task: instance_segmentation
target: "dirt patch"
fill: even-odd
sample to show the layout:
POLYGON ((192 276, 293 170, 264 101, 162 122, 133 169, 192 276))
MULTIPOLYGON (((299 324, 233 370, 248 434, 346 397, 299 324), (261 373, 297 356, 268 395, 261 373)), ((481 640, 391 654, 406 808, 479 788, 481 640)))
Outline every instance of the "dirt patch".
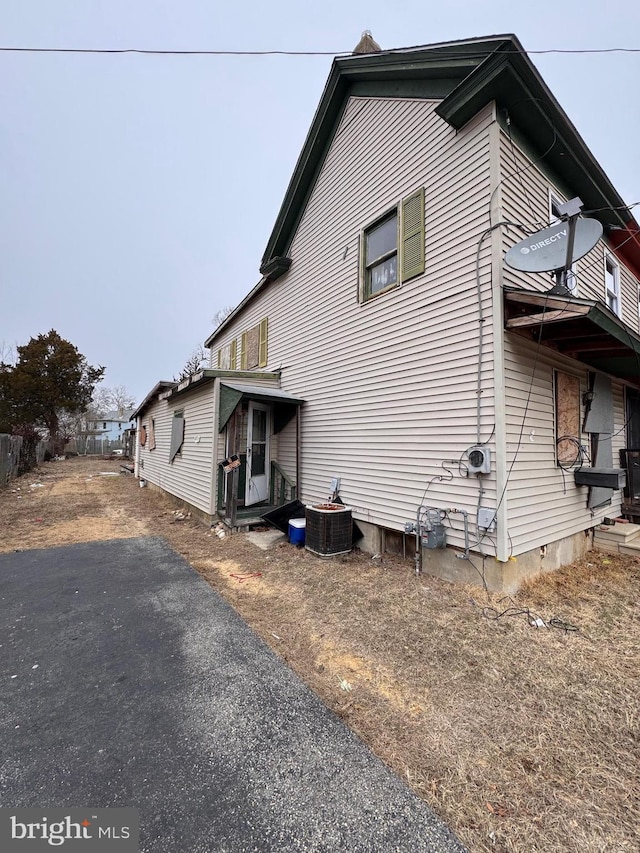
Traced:
POLYGON ((132 476, 100 477, 100 471, 119 471, 119 463, 82 459, 50 464, 0 493, 3 551, 144 534, 161 535, 233 605, 246 621, 355 732, 424 799, 473 851, 635 851, 640 820, 640 705, 638 682, 640 667, 640 566, 635 558, 593 553, 579 563, 527 585, 519 595, 507 598, 413 574, 412 563, 394 559, 375 560, 358 553, 326 561, 284 542, 264 553, 239 534, 221 540, 192 519, 177 520, 173 503, 159 492, 139 488, 132 476), (552 627, 532 627, 536 616, 552 627))

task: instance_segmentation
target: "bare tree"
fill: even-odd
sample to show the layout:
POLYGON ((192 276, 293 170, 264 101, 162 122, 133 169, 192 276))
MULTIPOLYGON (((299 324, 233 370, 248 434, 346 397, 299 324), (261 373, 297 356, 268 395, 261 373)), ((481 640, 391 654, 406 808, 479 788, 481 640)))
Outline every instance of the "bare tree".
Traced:
POLYGON ((0 365, 6 367, 15 365, 17 358, 17 353, 16 346, 7 343, 3 339, 0 343, 0 365))
POLYGON ((92 415, 100 416, 107 413, 111 407, 110 389, 105 387, 100 387, 95 390, 90 405, 87 409, 87 413, 92 415))
POLYGON ((227 305, 219 309, 214 315, 212 319, 212 323, 215 329, 219 327, 223 322, 234 310, 234 306, 227 305))
MULTIPOLYGON (((177 376, 173 376, 174 382, 180 382, 202 369, 208 366, 209 358, 208 354, 202 345, 198 345, 191 353, 177 376)), ((215 328, 219 327, 232 312, 235 306, 227 305, 217 310, 212 319, 212 323, 215 328)))
POLYGON ((135 407, 135 397, 123 385, 119 385, 110 389, 110 399, 111 407, 118 412, 119 416, 123 416, 124 412, 135 407))
POLYGON ((184 365, 178 376, 174 376, 174 381, 179 382, 187 378, 193 374, 206 367, 208 360, 207 354, 202 346, 198 345, 190 355, 184 365))
POLYGON ((127 390, 125 386, 121 385, 110 388, 106 387, 98 388, 93 395, 90 407, 91 412, 99 416, 113 410, 117 411, 119 416, 123 415, 125 411, 135 407, 135 397, 127 390))

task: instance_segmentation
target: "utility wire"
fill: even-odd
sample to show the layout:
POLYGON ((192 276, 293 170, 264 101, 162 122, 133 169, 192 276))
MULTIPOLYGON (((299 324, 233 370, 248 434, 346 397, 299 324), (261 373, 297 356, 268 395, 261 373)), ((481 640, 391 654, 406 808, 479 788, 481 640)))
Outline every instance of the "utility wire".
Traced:
MULTIPOLYGON (((272 55, 293 56, 353 56, 352 50, 342 51, 250 50, 216 50, 194 49, 187 50, 126 48, 63 48, 41 47, 13 47, 5 46, 0 48, 0 52, 50 53, 101 54, 185 55, 201 56, 268 56, 272 55)), ((583 54, 640 53, 640 48, 618 48, 552 49, 528 50, 508 49, 501 52, 505 54, 539 55, 550 54, 583 54)), ((425 45, 412 48, 400 48, 381 51, 382 54, 403 53, 430 47, 437 47, 437 45, 425 45)), ((456 60, 477 58, 481 55, 476 51, 456 54, 456 60)))
POLYGON ((273 55, 296 56, 333 56, 349 52, 317 51, 258 50, 185 50, 163 49, 118 48, 108 49, 74 48, 43 48, 21 47, 0 47, 0 52, 54 53, 89 54, 126 54, 196 56, 266 56, 273 55))

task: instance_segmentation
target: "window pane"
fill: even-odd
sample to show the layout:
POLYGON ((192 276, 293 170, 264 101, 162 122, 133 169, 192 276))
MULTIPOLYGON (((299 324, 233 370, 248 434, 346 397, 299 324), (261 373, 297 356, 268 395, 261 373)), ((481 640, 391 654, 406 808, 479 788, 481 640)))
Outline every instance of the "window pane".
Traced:
POLYGON ((367 232, 366 237, 366 264, 369 265, 378 258, 388 253, 397 249, 397 216, 395 214, 384 221, 367 232))
POLYGON ((256 442, 264 442, 266 439, 266 411, 258 409, 253 409, 252 436, 252 440, 256 442))
POLYGON ((370 294, 376 293, 392 285, 397 283, 397 254, 374 266, 370 270, 370 275, 369 290, 370 294))
POLYGON ((265 475, 266 466, 266 447, 264 443, 253 443, 251 447, 251 475, 252 477, 265 475))

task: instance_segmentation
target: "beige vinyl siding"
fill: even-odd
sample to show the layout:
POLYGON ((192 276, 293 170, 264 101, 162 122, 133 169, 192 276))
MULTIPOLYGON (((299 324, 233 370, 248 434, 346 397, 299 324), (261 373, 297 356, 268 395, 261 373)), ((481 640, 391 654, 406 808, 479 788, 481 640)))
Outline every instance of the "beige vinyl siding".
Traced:
MULTIPOLYGON (((302 499, 308 502, 326 499, 331 477, 341 477, 341 498, 353 507, 355 518, 398 529, 413 517, 422 498, 436 506, 466 508, 474 518, 478 499, 478 480, 459 476, 457 462, 465 449, 476 442, 476 387, 478 308, 475 261, 478 239, 487 227, 490 196, 489 127, 494 118, 490 108, 457 133, 434 114, 434 103, 422 100, 351 98, 289 250, 293 262, 289 272, 256 297, 215 344, 215 349, 268 315, 269 325, 269 369, 282 368, 282 388, 307 401, 301 413, 302 499), (361 230, 420 187, 425 189, 425 274, 363 304, 358 303, 358 247, 361 230), (454 480, 439 483, 438 475, 448 476, 440 465, 448 459, 454 480)), ((487 321, 482 372, 482 440, 490 438, 494 424, 492 334, 487 321)), ((484 316, 491 317, 490 241, 486 241, 481 256, 484 316)), ((484 505, 496 504, 494 476, 484 479, 484 505)), ((449 535, 451 544, 463 544, 458 531, 449 535)))
MULTIPOLYGON (((516 555, 591 528, 604 517, 620 513, 621 492, 614 492, 611 505, 592 512, 587 508, 588 488, 575 486, 572 470, 564 472, 556 466, 555 441, 554 367, 580 377, 581 393, 587 390, 589 368, 580 362, 564 357, 550 349, 506 331, 505 336, 505 408, 507 447, 507 465, 510 470, 507 495, 508 528, 512 553, 516 555), (526 400, 532 388, 528 409, 526 400)), ((508 138, 501 133, 502 209, 501 219, 530 224, 539 218, 541 227, 548 222, 548 200, 550 187, 556 194, 565 195, 515 147, 515 161, 519 169, 528 169, 514 176, 514 156, 508 138)), ((605 244, 601 239, 595 248, 575 265, 579 298, 598 299, 605 304, 604 258, 605 244)), ((617 258, 620 268, 622 319, 634 328, 638 329, 637 280, 617 258)), ((625 446, 625 424, 622 383, 614 381, 614 412, 613 465, 618 465, 620 448, 625 446)), ((555 283, 550 275, 521 273, 504 265, 503 284, 545 291, 555 283)), ((502 230, 502 252, 506 251, 524 235, 512 228, 502 230)), ((582 442, 590 451, 590 435, 583 432, 582 442)))
MULTIPOLYGON (((579 376, 581 396, 588 388, 588 368, 545 347, 537 348, 536 344, 507 333, 505 344, 505 378, 507 445, 507 463, 511 470, 508 486, 508 528, 514 555, 590 528, 604 517, 620 515, 621 492, 614 492, 611 505, 592 511, 587 508, 588 488, 575 486, 573 471, 563 471, 555 465, 555 440, 554 368, 579 376), (531 387, 528 410, 526 401, 531 387)), ((625 444, 623 386, 614 382, 614 414, 613 465, 618 465, 619 451, 625 444)), ((590 435, 582 432, 581 441, 590 451, 590 435)), ((581 423, 585 417, 582 407, 581 423)))
POLYGON ((140 419, 141 425, 147 429, 147 440, 144 446, 140 447, 139 458, 139 476, 159 486, 162 478, 162 472, 168 463, 172 424, 172 415, 165 401, 157 399, 145 410, 140 419), (154 420, 155 444, 155 449, 149 450, 149 429, 152 419, 154 420))
POLYGON ((296 418, 294 417, 281 431, 278 435, 278 449, 277 462, 285 473, 291 482, 296 483, 296 418))
POLYGON ((640 330, 639 301, 639 282, 628 269, 628 268, 617 259, 620 266, 620 281, 622 304, 622 320, 635 330, 640 330))
POLYGON ((148 444, 141 448, 140 463, 140 476, 175 496, 188 502, 206 513, 212 513, 211 489, 213 458, 213 424, 214 406, 213 383, 170 400, 159 400, 149 407, 141 419, 142 424, 150 423, 151 416, 155 419, 156 449, 148 450, 148 444), (168 461, 173 417, 176 410, 184 411, 185 435, 181 451, 172 462, 168 461))
MULTIPOLYGON (((514 144, 513 151, 507 134, 501 131, 501 171, 504 179, 501 186, 502 208, 501 219, 525 225, 529 232, 545 227, 549 221, 549 189, 557 196, 563 197, 567 194, 566 190, 560 191, 542 171, 514 144)), ((574 268, 577 279, 577 297, 588 299, 598 299, 606 305, 604 263, 605 251, 610 251, 619 265, 622 307, 621 319, 635 330, 639 330, 638 303, 638 281, 621 260, 607 247, 606 240, 602 239, 588 254, 576 262, 574 268)), ((543 291, 549 289, 556 281, 550 273, 530 274, 515 270, 505 265, 503 278, 505 284, 543 291)), ((504 227, 501 231, 503 253, 525 236, 525 232, 513 227, 504 227)))

